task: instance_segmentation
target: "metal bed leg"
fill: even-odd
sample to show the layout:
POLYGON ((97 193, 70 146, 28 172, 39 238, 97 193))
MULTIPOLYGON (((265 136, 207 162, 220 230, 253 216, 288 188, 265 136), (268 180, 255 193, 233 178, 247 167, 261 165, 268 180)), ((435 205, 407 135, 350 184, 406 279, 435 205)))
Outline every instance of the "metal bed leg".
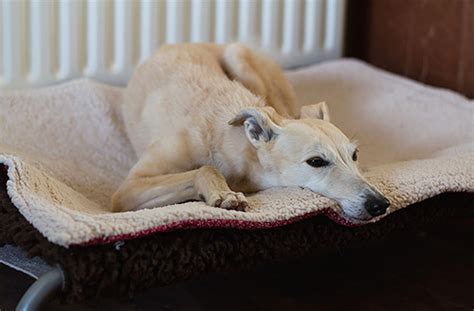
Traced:
POLYGON ((28 289, 22 297, 18 304, 17 303, 16 311, 34 311, 39 310, 41 304, 45 302, 45 300, 57 290, 61 288, 63 284, 64 278, 62 271, 60 269, 56 269, 48 272, 44 274, 35 281, 28 289))

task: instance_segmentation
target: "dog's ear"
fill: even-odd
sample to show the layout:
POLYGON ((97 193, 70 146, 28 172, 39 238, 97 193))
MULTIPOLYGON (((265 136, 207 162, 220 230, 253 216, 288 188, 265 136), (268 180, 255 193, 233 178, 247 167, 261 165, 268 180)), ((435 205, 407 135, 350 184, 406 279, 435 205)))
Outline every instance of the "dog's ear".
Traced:
POLYGON ((238 113, 233 119, 228 122, 229 125, 238 126, 244 126, 246 135, 251 143, 256 147, 257 147, 263 143, 267 143, 274 139, 278 134, 280 127, 276 124, 281 118, 272 107, 255 107, 245 109, 238 113))
POLYGON ((324 102, 320 102, 320 103, 304 106, 301 107, 300 114, 300 118, 315 118, 330 122, 329 112, 328 105, 324 102))

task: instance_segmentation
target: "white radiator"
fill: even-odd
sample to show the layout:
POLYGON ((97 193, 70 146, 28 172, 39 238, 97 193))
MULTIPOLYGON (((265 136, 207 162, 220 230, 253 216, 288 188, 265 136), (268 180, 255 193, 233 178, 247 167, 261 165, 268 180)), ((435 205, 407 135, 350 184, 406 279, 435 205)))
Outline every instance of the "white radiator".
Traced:
POLYGON ((327 59, 340 57, 342 52, 345 0, 52 0, 0 0, 0 87, 40 86, 84 76, 115 84, 125 84, 135 66, 145 59, 162 43, 193 42, 211 42, 222 43, 240 41, 271 55, 286 68, 305 65, 327 59))

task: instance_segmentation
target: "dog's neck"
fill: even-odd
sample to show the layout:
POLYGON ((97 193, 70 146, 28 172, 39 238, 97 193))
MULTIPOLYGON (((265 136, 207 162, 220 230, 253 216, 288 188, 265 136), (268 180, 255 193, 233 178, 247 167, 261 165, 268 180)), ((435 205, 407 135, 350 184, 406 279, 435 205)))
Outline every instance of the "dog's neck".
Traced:
POLYGON ((249 142, 242 128, 229 128, 229 139, 225 139, 223 147, 227 156, 220 168, 222 172, 225 176, 230 186, 234 191, 238 191, 248 193, 259 191, 280 185, 280 174, 264 166, 255 147, 249 142))

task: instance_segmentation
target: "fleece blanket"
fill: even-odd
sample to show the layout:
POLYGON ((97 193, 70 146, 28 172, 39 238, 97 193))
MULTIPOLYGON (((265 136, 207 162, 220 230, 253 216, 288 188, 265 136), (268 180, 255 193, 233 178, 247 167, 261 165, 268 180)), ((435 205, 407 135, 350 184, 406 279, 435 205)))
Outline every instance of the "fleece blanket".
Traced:
MULTIPOLYGON (((44 236, 52 243, 62 246, 101 244, 143 236, 152 233, 179 229, 225 227, 245 229, 260 229, 284 225, 315 214, 324 213, 342 225, 361 225, 343 217, 336 203, 307 190, 296 188, 274 188, 249 196, 250 207, 246 212, 231 211, 210 207, 201 202, 191 202, 152 209, 121 213, 110 213, 110 197, 137 159, 124 131, 119 111, 122 89, 86 80, 77 80, 48 88, 28 90, 0 91, 0 163, 8 170, 7 190, 12 202, 22 215, 44 236)), ((333 122, 348 135, 359 142, 361 166, 365 176, 389 198, 392 203, 388 213, 445 192, 474 192, 473 172, 474 162, 473 126, 474 114, 473 101, 450 91, 430 87, 387 73, 355 60, 338 60, 287 73, 296 90, 299 102, 303 105, 323 101, 328 102, 333 122)), ((370 221, 377 221, 385 215, 370 221)))

